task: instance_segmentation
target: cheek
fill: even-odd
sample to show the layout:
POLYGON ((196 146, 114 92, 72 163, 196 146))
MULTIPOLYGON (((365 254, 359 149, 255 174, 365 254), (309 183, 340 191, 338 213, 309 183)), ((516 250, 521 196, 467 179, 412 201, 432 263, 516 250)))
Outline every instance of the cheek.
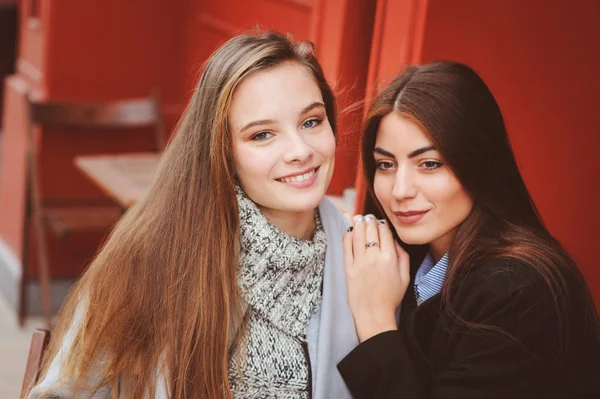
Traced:
POLYGON ((310 144, 313 149, 322 156, 325 161, 329 161, 334 159, 335 155, 336 147, 335 136, 330 128, 314 136, 313 136, 310 144))
POLYGON ((264 151, 263 149, 255 148, 245 148, 243 145, 236 148, 235 155, 236 172, 241 183, 243 184, 243 181, 246 177, 268 175, 268 174, 272 167, 272 161, 268 151, 264 151))
POLYGON ((429 201, 430 201, 446 214, 450 216, 463 219, 466 218, 472 207, 472 200, 460 183, 453 175, 449 173, 439 175, 427 182, 427 185, 423 192, 429 201))
POLYGON ((391 202, 391 197, 393 189, 393 181, 391 177, 387 176, 383 176, 380 174, 376 173, 374 180, 374 192, 377 199, 385 209, 389 209, 391 202))
POLYGON ((455 210, 457 214, 460 219, 460 224, 464 221, 470 213, 473 207, 473 201, 469 194, 461 188, 455 196, 454 201, 453 209, 455 210))

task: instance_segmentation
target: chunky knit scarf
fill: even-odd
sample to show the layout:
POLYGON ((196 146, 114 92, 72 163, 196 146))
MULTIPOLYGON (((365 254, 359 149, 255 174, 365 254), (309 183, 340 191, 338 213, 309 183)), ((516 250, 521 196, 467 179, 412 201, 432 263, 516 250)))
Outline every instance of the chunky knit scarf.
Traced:
POLYGON ((310 363, 306 341, 307 325, 321 295, 327 238, 322 226, 318 210, 315 211, 316 230, 312 241, 294 238, 282 232, 272 225, 255 204, 238 187, 237 196, 240 214, 240 236, 241 248, 238 281, 242 297, 248 307, 245 313, 243 335, 231 349, 229 365, 229 382, 235 398, 272 398, 285 399, 308 398, 310 390, 310 363))

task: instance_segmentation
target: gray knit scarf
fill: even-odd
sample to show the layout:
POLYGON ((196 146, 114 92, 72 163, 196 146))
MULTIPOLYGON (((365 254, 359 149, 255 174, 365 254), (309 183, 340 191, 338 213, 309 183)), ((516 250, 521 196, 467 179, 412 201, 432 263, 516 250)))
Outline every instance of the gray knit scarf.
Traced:
POLYGON ((310 364, 306 341, 307 325, 321 295, 327 238, 320 221, 319 211, 315 210, 316 229, 312 241, 294 238, 282 232, 272 225, 252 200, 238 187, 236 191, 240 215, 240 236, 241 248, 239 264, 238 279, 241 295, 247 306, 243 324, 244 333, 230 351, 229 370, 229 381, 234 398, 273 398, 284 399, 309 398, 310 364))

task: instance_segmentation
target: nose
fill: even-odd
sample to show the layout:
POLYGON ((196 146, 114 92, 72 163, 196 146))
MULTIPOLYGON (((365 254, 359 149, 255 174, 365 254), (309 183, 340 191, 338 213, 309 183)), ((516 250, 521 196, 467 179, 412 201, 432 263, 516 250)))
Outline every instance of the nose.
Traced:
POLYGON ((295 162, 299 163, 303 163, 310 159, 313 155, 314 151, 312 147, 308 144, 302 136, 302 134, 294 131, 286 135, 288 138, 287 143, 287 147, 284 156, 284 162, 291 163, 295 162))
POLYGON ((396 173, 394 183, 392 194, 393 198, 397 201, 400 201, 413 198, 417 196, 418 192, 418 186, 417 179, 415 173, 410 166, 399 166, 396 173))

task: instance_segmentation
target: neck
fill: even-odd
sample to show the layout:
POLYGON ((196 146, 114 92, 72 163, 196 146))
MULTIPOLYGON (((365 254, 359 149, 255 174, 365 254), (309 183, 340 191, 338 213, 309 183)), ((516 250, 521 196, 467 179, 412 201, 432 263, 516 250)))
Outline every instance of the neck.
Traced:
POLYGON ((456 231, 450 231, 429 244, 429 249, 436 263, 449 251, 456 231))
POLYGON ((272 224, 278 229, 292 237, 308 240, 312 238, 316 227, 314 215, 314 210, 311 210, 303 212, 290 212, 261 209, 271 224, 272 224))

